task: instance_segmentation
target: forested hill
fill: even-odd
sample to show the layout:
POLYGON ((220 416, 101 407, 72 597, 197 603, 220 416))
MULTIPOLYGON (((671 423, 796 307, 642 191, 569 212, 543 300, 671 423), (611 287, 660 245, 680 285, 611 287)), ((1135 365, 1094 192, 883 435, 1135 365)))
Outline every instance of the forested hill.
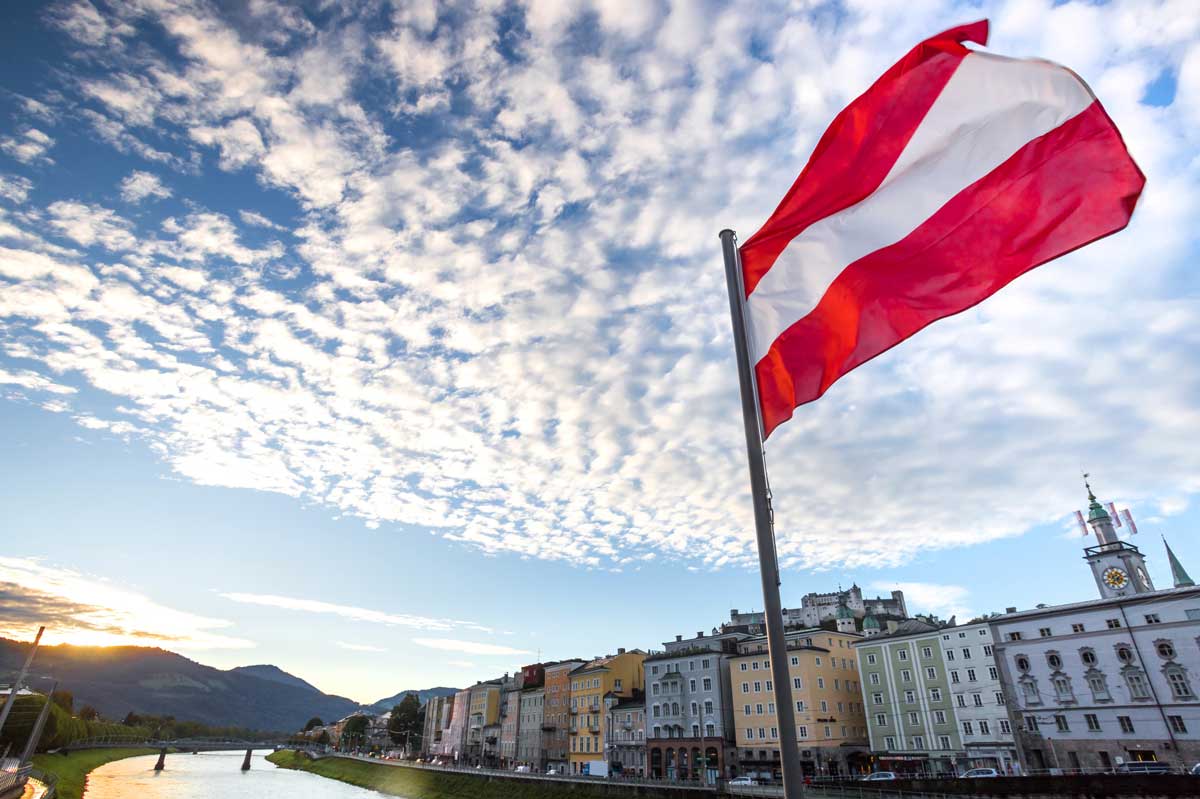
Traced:
MULTIPOLYGON (((206 666, 174 653, 157 648, 139 647, 86 647, 63 645, 40 647, 32 671, 37 677, 29 683, 36 691, 50 690, 51 677, 74 695, 76 708, 91 704, 106 718, 121 720, 128 712, 174 717, 219 726, 239 726, 262 730, 289 732, 300 730, 314 715, 325 720, 337 720, 361 708, 358 703, 346 698, 322 693, 304 681, 273 666, 250 666, 225 671, 206 666)), ((0 638, 0 682, 10 682, 28 653, 28 644, 0 638)))

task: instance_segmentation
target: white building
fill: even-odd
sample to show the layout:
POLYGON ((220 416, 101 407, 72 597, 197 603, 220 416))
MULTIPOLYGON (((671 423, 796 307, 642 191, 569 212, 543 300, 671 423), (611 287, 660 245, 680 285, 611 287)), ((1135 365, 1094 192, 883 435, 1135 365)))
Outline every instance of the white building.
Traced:
POLYGON ((944 664, 947 669, 954 713, 966 758, 958 763, 959 771, 979 767, 992 767, 1003 773, 1019 773, 1019 762, 999 671, 994 658, 992 632, 987 622, 979 622, 942 630, 940 638, 944 664))
POLYGON ((995 656, 1021 756, 1027 769, 1110 769, 1128 761, 1157 760, 1188 767, 1200 760, 1200 593, 1168 547, 1174 588, 1155 590, 1139 548, 1120 540, 1109 515, 1089 491, 1089 521, 1098 543, 1085 550, 1101 599, 1007 614, 989 620, 995 656))

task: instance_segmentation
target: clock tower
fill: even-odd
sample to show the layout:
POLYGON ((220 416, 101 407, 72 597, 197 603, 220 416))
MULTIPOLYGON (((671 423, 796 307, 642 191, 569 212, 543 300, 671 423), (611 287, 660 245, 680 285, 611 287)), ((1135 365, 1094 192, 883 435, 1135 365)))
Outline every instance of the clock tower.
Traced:
POLYGON ((1089 508, 1088 523, 1092 529, 1099 544, 1085 548, 1085 558, 1091 567, 1102 598, 1118 597, 1150 592, 1155 590, 1145 566, 1144 558, 1137 547, 1120 540, 1115 531, 1113 520, 1097 500, 1085 478, 1085 485, 1088 490, 1089 508))

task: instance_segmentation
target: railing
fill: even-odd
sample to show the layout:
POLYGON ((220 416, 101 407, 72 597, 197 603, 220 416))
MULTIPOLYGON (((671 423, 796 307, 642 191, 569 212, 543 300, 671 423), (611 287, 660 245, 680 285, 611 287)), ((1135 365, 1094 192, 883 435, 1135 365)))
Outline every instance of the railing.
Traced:
POLYGON ((57 793, 57 776, 43 771, 39 769, 33 768, 30 771, 30 776, 46 786, 46 790, 42 795, 41 799, 56 799, 57 793))

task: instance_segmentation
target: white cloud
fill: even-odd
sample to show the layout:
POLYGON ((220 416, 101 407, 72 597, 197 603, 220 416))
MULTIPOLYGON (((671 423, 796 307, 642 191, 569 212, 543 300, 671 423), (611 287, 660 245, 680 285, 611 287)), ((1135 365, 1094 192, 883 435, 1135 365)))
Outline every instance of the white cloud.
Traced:
POLYGON ((970 609, 969 591, 966 587, 958 585, 917 582, 890 583, 885 581, 873 583, 872 588, 879 591, 889 591, 898 589, 904 592, 906 605, 910 614, 922 613, 936 615, 946 620, 955 615, 959 623, 964 623, 975 615, 975 611, 970 609))
POLYGON ((342 649, 356 652, 371 653, 381 653, 389 651, 385 648, 371 645, 359 644, 337 641, 336 646, 342 649))
POLYGON ((50 164, 54 162, 45 154, 55 143, 55 139, 35 128, 30 127, 23 131, 20 135, 0 137, 0 150, 22 163, 31 164, 40 162, 50 164))
POLYGON ((317 614, 330 614, 353 620, 392 626, 401 626, 427 630, 449 630, 460 627, 488 631, 485 627, 469 622, 404 614, 387 613, 370 609, 342 605, 316 600, 250 593, 230 592, 219 595, 235 602, 317 614))
MULTIPOLYGON (((274 196, 269 215, 247 194, 228 215, 205 208, 205 197, 179 196, 190 210, 164 222, 123 218, 56 180, 54 202, 0 218, 7 248, 0 251, 0 349, 49 381, 93 386, 115 397, 122 411, 78 416, 82 425, 133 431, 177 474, 196 483, 281 492, 392 531, 424 528, 486 553, 565 561, 586 568, 633 568, 653 557, 704 569, 755 563, 717 229, 730 225, 745 237, 771 213, 832 115, 915 42, 960 13, 949 0, 924 3, 847 3, 835 15, 798 12, 785 3, 697 11, 694 3, 646 4, 624 17, 618 3, 527 2, 526 32, 503 30, 495 6, 467 7, 452 27, 432 13, 399 11, 381 32, 349 10, 314 25, 301 14, 264 33, 199 6, 147 2, 139 22, 164 30, 168 46, 124 54, 119 12, 82 10, 76 39, 107 48, 102 72, 72 90, 101 157, 113 148, 185 170, 238 170, 274 196), (265 239, 284 206, 290 246, 265 239), (583 53, 572 23, 599 18, 583 53), (339 42, 362 42, 361 59, 338 55, 339 42), (217 166, 187 148, 215 147, 217 166)), ((1200 454, 1191 444, 1200 425, 1200 316, 1194 273, 1200 170, 1196 99, 1197 14, 1186 4, 1116 2, 1089 7, 993 1, 977 12, 993 17, 997 52, 1067 59, 1098 90, 1150 181, 1130 229, 1032 273, 974 310, 940 323, 846 378, 774 435, 769 444, 781 559, 787 568, 881 567, 903 563, 924 549, 969 545, 1065 518, 1081 501, 1076 467, 1104 455, 1096 487, 1123 504, 1172 505, 1200 491, 1200 454), (1180 75, 1173 105, 1144 105, 1144 89, 1162 71, 1180 75)), ((263 0, 248 12, 259 21, 284 13, 263 0)))
POLYGON ((463 660, 449 660, 445 661, 445 665, 450 667, 467 669, 476 667, 476 664, 472 662, 463 660))
POLYGON ((68 569, 53 567, 31 559, 0 557, 0 592, 4 613, 0 621, 0 636, 27 640, 40 623, 48 627, 43 642, 47 644, 68 643, 84 646, 135 645, 190 650, 236 649, 254 647, 253 642, 229 636, 220 632, 232 626, 232 622, 197 615, 161 605, 144 595, 68 569))
POLYGON ((445 651, 450 651, 478 655, 533 655, 533 652, 505 646, 464 640, 450 639, 413 638, 412 642, 420 646, 445 651))
POLYGON ((0 175, 0 197, 16 204, 24 203, 33 185, 29 179, 20 176, 0 175))
POLYGON ((120 189, 122 198, 131 203, 137 203, 149 197, 159 199, 171 196, 171 190, 163 184, 157 176, 151 173, 136 170, 121 181, 120 189))

